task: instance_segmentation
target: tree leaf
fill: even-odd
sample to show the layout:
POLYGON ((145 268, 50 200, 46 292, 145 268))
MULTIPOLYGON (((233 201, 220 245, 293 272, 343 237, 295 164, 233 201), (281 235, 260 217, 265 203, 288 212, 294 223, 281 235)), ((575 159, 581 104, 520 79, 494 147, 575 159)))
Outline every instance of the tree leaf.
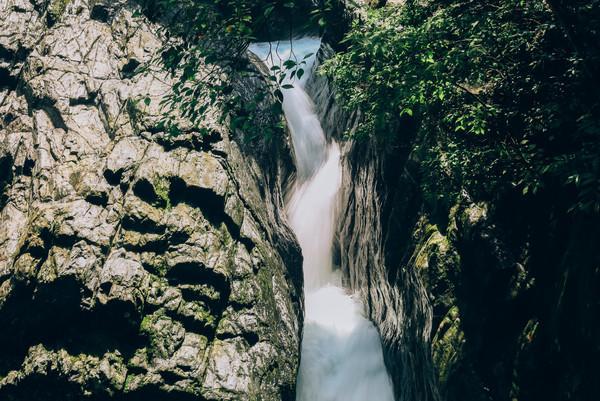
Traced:
POLYGON ((283 103, 283 94, 280 89, 276 89, 274 92, 274 94, 279 102, 283 103))

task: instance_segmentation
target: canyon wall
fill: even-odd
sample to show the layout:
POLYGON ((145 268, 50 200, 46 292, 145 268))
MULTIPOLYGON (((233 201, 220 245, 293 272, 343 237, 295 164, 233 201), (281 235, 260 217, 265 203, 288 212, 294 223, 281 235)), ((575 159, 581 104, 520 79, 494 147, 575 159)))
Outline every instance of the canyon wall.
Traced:
MULTIPOLYGON (((300 339, 302 308, 301 254, 292 233, 283 221, 281 187, 290 172, 286 144, 280 141, 248 144, 209 117, 202 136, 183 120, 179 120, 180 135, 171 136, 161 128, 161 101, 171 88, 171 76, 159 70, 144 74, 139 69, 158 55, 162 45, 159 27, 133 11, 136 5, 126 1, 0 0, 0 326, 0 398, 7 400, 156 399, 173 400, 293 400, 300 339)), ((261 79, 244 82, 248 91, 266 90, 261 79)))
MULTIPOLYGON (((345 142, 342 157, 344 173, 339 212, 337 259, 348 285, 362 296, 368 313, 379 328, 398 400, 564 400, 568 399, 591 400, 599 389, 594 377, 600 371, 598 364, 597 325, 600 257, 597 250, 600 234, 598 218, 568 212, 572 195, 560 187, 550 188, 534 198, 524 198, 517 189, 493 200, 475 199, 462 188, 453 188, 459 196, 433 199, 427 195, 424 178, 426 172, 420 150, 429 146, 425 138, 420 136, 413 120, 407 118, 398 126, 389 128, 401 133, 393 143, 369 139, 345 142)), ((335 90, 323 75, 310 86, 326 131, 339 138, 360 123, 360 111, 344 112, 335 101, 335 90)), ((321 50, 321 61, 331 56, 331 49, 321 50)))

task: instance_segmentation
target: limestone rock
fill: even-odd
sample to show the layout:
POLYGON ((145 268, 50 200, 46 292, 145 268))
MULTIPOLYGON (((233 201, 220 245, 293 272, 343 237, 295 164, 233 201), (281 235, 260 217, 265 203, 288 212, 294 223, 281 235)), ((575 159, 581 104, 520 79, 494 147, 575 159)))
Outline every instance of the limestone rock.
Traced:
MULTIPOLYGON (((160 131, 161 101, 172 85, 167 73, 142 75, 136 67, 153 59, 162 48, 158 26, 135 14, 134 2, 85 0, 0 0, 0 261, 0 398, 10 400, 150 399, 181 400, 293 400, 301 324, 301 257, 296 243, 282 216, 281 186, 287 173, 279 162, 280 143, 265 144, 261 154, 236 143, 232 132, 215 122, 208 123, 214 134, 204 140, 188 124, 181 137, 172 138, 160 131), (139 100, 151 97, 149 106, 139 100)), ((266 83, 255 79, 244 83, 250 93, 266 83)))

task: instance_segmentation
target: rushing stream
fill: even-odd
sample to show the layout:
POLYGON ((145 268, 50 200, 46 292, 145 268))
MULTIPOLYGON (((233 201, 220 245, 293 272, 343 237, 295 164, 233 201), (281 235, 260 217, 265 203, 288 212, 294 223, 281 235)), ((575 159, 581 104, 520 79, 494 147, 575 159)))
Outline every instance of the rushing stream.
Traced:
POLYGON ((251 45, 251 51, 261 58, 269 67, 280 66, 288 59, 305 60, 305 74, 299 79, 293 79, 293 89, 285 89, 283 107, 292 138, 297 169, 297 180, 287 200, 287 212, 290 224, 296 234, 302 249, 304 260, 303 269, 304 273, 306 309, 300 367, 297 384, 297 401, 393 401, 392 384, 383 362, 383 355, 379 335, 373 324, 364 316, 363 307, 358 299, 342 288, 339 272, 335 271, 332 260, 332 249, 336 212, 336 199, 341 182, 340 150, 336 141, 328 141, 314 110, 314 105, 304 88, 312 72, 320 42, 319 38, 304 38, 275 44, 263 43, 251 45))

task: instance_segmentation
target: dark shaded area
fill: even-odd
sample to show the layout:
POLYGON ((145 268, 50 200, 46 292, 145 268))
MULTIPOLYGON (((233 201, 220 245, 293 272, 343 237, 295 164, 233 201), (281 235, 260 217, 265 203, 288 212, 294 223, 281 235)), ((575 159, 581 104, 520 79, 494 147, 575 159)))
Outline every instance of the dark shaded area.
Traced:
MULTIPOLYGON (((20 47, 16 50, 10 49, 0 45, 0 59, 5 66, 0 67, 0 89, 11 90, 15 90, 19 86, 20 64, 27 58, 30 50, 20 47)), ((8 124, 12 121, 10 113, 2 116, 4 125, 8 124)))
MULTIPOLYGON (((148 386, 133 392, 120 392, 112 394, 99 383, 92 395, 86 394, 82 388, 71 382, 69 382, 63 378, 51 375, 36 375, 28 377, 16 387, 6 387, 0 394, 3 399, 9 401, 148 401, 152 400, 171 401, 207 401, 202 395, 175 391, 170 391, 166 389, 158 387, 148 386)), ((163 377, 167 383, 168 381, 163 377)))
POLYGON ((32 172, 35 165, 35 160, 29 159, 29 158, 24 161, 24 162, 22 170, 22 174, 26 176, 30 177, 32 176, 32 172))
POLYGON ((174 205, 181 203, 187 204, 202 211, 205 218, 211 222, 214 226, 218 227, 228 219, 224 211, 225 199, 221 196, 209 189, 188 186, 181 178, 175 177, 171 182, 169 192, 169 197, 172 201, 174 205))
MULTIPOLYGON (((238 6, 243 4, 246 11, 244 15, 251 18, 250 28, 257 41, 277 40, 299 35, 319 32, 319 26, 316 20, 311 17, 311 13, 315 8, 315 4, 310 0, 260 0, 251 2, 217 1, 203 1, 202 6, 215 12, 222 20, 237 21, 238 6)), ((155 21, 162 21, 172 28, 187 30, 191 27, 177 27, 179 23, 195 17, 189 12, 195 8, 184 4, 177 4, 168 0, 137 0, 143 9, 146 16, 155 21)), ((327 5, 323 1, 319 1, 319 8, 325 9, 327 5)))
POLYGON ((130 78, 134 76, 137 68, 140 66, 140 62, 138 60, 134 59, 130 59, 122 68, 121 70, 121 74, 123 78, 130 78))
POLYGON ((13 179, 13 170, 12 172, 13 162, 11 155, 2 155, 0 158, 0 209, 4 208, 4 207, 8 201, 8 195, 6 192, 13 179))
POLYGON ((282 387, 280 392, 282 401, 295 401, 296 397, 296 393, 294 388, 292 388, 289 386, 286 386, 282 387))
POLYGON ((19 88, 25 96, 27 100, 29 111, 31 113, 35 110, 43 110, 51 121, 54 127, 68 131, 68 128, 60 112, 56 106, 56 100, 44 97, 38 97, 29 85, 25 84, 19 87, 19 88))
POLYGON ((31 345, 42 344, 46 349, 55 350, 65 349, 70 355, 86 354, 101 357, 108 352, 118 351, 126 358, 130 357, 136 348, 141 345, 142 341, 138 334, 138 329, 141 318, 138 311, 130 303, 112 302, 106 305, 100 305, 92 310, 84 310, 81 305, 82 297, 91 295, 75 277, 64 277, 47 284, 39 284, 35 287, 21 282, 13 282, 13 289, 10 297, 0 311, 0 323, 4 329, 0 332, 1 350, 3 357, 0 361, 0 374, 5 375, 9 370, 18 369, 31 345))
POLYGON ((102 22, 108 23, 112 17, 113 13, 110 1, 97 1, 93 6, 90 12, 90 19, 95 20, 102 22))
POLYGON ((14 90, 17 86, 18 81, 16 77, 12 76, 9 70, 2 68, 0 68, 0 88, 5 89, 9 89, 14 90))
POLYGON ((85 200, 90 203, 97 206, 103 206, 103 207, 107 206, 108 202, 108 194, 105 192, 92 192, 94 193, 90 193, 85 196, 85 200))
POLYGON ((175 391, 169 391, 156 387, 149 386, 134 392, 123 393, 114 398, 117 401, 148 401, 152 400, 173 401, 206 401, 205 398, 198 394, 193 394, 175 391))
POLYGON ((72 106, 87 105, 91 106, 96 104, 96 100, 98 93, 96 92, 92 92, 87 95, 88 96, 73 99, 69 99, 69 105, 72 106))
POLYGON ((312 1, 308 0, 297 0, 292 2, 284 0, 268 1, 261 0, 256 2, 252 12, 256 21, 253 28, 257 41, 269 41, 301 36, 306 35, 318 35, 319 31, 319 26, 317 21, 311 17, 311 12, 316 9, 312 1), (265 15, 265 4, 272 4, 273 10, 267 15, 265 15), (294 7, 288 7, 292 3, 294 7))
POLYGON ((253 242, 248 238, 241 235, 240 231, 241 227, 232 220, 232 218, 225 213, 225 199, 211 190, 203 188, 189 186, 181 179, 176 177, 171 180, 169 193, 169 197, 174 206, 180 203, 185 203, 202 211, 203 216, 215 227, 219 227, 223 224, 227 227, 229 234, 236 240, 244 244, 250 251, 254 246, 253 242))
POLYGON ((240 334, 242 335, 235 335, 227 333, 222 333, 217 335, 216 338, 220 339, 221 340, 226 340, 232 338, 236 338, 240 337, 244 339, 250 348, 259 342, 259 335, 253 332, 244 332, 240 334))
POLYGON ((217 272, 201 263, 186 262, 176 264, 169 269, 166 276, 170 284, 175 285, 179 284, 192 283, 208 284, 226 297, 229 292, 229 286, 227 277, 221 273, 217 272))
POLYGON ((218 321, 222 315, 224 310, 227 305, 229 297, 231 291, 229 281, 224 275, 200 263, 188 262, 190 263, 179 263, 169 268, 166 272, 165 277, 168 281, 170 285, 181 289, 184 300, 195 304, 215 319, 206 319, 201 316, 196 315, 192 316, 175 312, 168 311, 167 314, 179 321, 188 329, 205 336, 210 340, 214 339, 218 321))
POLYGON ((119 184, 121 180, 123 171, 114 171, 106 170, 102 173, 104 177, 110 185, 114 186, 119 185, 119 184))
POLYGON ((157 207, 164 208, 168 206, 168 198, 162 194, 160 194, 164 196, 159 196, 155 187, 147 178, 142 178, 135 183, 133 187, 133 193, 139 198, 157 207))
POLYGON ((20 382, 18 386, 5 386, 0 392, 0 397, 7 401, 79 401, 83 400, 98 401, 102 401, 110 399, 109 397, 100 395, 92 397, 85 397, 82 388, 74 383, 70 382, 64 378, 58 377, 54 375, 49 375, 35 374, 20 382))
POLYGON ((400 20, 391 8, 382 9, 371 22, 356 27, 354 39, 340 47, 351 55, 336 67, 347 74, 329 71, 340 86, 338 94, 373 96, 359 108, 379 111, 371 138, 355 144, 349 154, 347 202, 343 216, 341 246, 342 264, 352 284, 366 293, 370 314, 379 325, 385 342, 392 339, 385 358, 395 381, 399 399, 439 399, 437 394, 417 390, 435 387, 441 399, 485 401, 534 400, 595 400, 600 392, 600 320, 600 251, 599 123, 598 71, 600 66, 599 2, 593 0, 533 2, 477 1, 408 1, 400 20), (401 109, 387 108, 396 98, 401 106, 425 82, 441 88, 445 82, 471 85, 441 99, 429 91, 422 105, 416 105, 410 122, 399 119, 401 109), (472 104, 496 108, 482 134, 456 128, 448 115, 465 115, 472 104), (407 47, 412 58, 412 44, 416 50, 414 63, 397 56, 407 47), (428 51, 433 55, 430 64, 411 70, 428 51), (434 359, 429 362, 421 353, 433 341, 434 359), (433 330, 429 339, 418 338, 431 319, 433 330), (402 81, 415 76, 415 85, 403 92, 402 81), (400 339, 389 329, 397 315, 400 339), (433 386, 425 381, 431 369, 438 377, 433 386), (431 316, 416 313, 424 304, 431 309, 431 316), (362 258, 357 266, 351 259, 362 258), (416 393, 406 392, 414 385, 416 393))

